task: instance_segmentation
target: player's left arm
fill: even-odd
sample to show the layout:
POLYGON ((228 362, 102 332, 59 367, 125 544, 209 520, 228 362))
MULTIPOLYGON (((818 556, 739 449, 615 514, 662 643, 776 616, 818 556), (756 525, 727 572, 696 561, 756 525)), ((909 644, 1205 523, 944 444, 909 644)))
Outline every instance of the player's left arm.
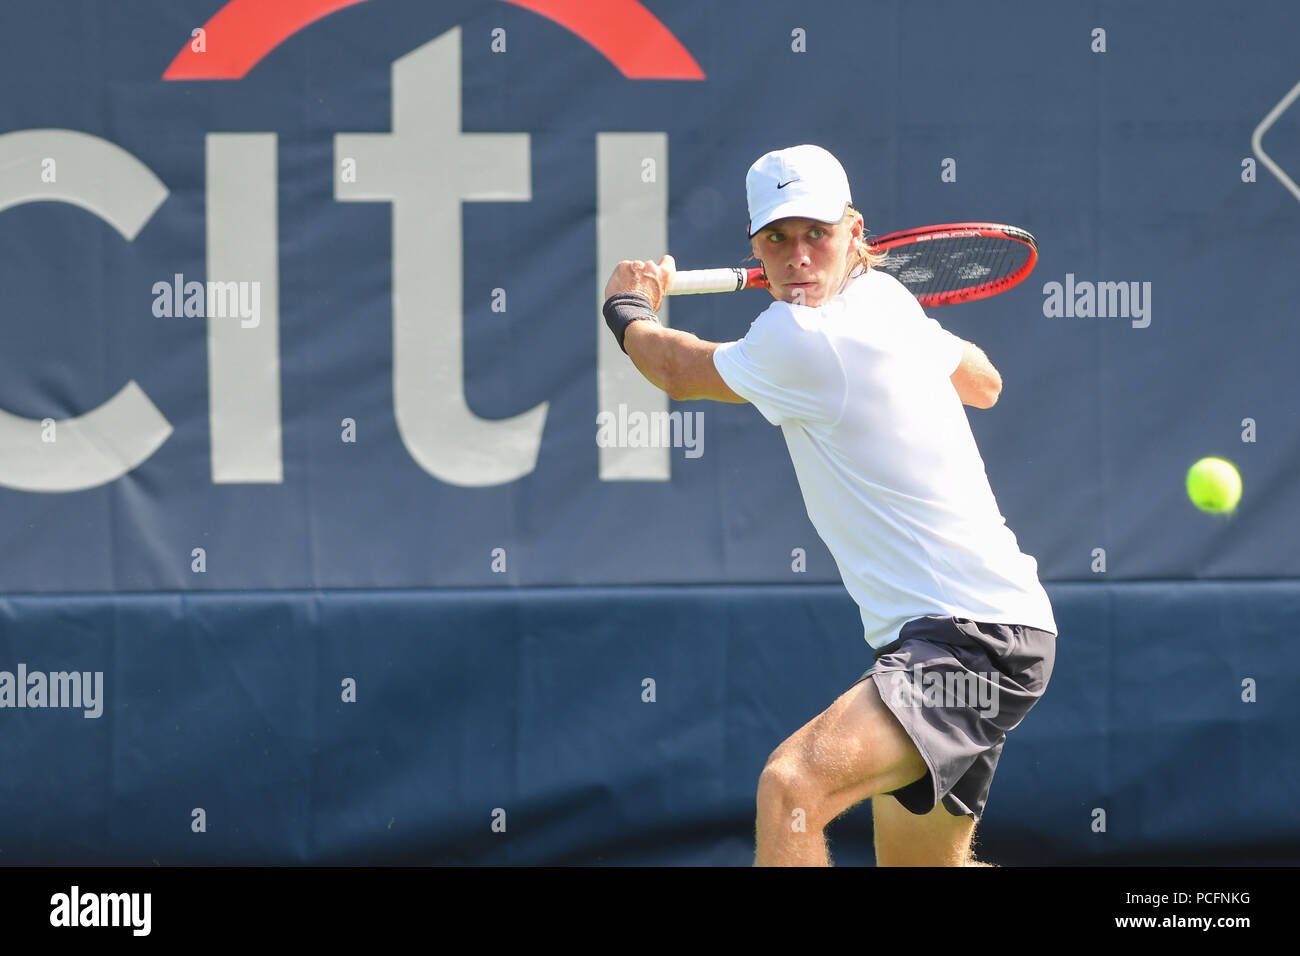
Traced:
POLYGON ((702 340, 690 333, 668 328, 653 322, 639 320, 628 327, 624 342, 627 353, 640 372, 650 381, 677 401, 704 399, 743 404, 745 399, 736 394, 722 379, 713 362, 713 354, 720 344, 702 340))
MULTIPOLYGON (((655 321, 640 320, 631 322, 624 331, 623 346, 636 367, 649 381, 678 401, 706 399, 735 403, 746 401, 725 384, 713 362, 713 354, 720 344, 702 340, 693 334, 664 327, 655 321)), ((617 266, 606 287, 606 298, 628 292, 643 294, 650 303, 651 311, 657 311, 676 271, 672 256, 664 256, 659 263, 644 261, 623 261, 617 266)))

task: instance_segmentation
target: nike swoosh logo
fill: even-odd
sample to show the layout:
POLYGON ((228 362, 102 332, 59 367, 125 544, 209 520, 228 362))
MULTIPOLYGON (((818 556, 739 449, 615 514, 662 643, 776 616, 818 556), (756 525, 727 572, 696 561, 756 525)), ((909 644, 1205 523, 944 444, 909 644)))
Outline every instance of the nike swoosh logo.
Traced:
POLYGON ((794 182, 797 182, 801 180, 795 179, 796 180, 791 180, 784 183, 778 183, 776 189, 782 189, 794 182))

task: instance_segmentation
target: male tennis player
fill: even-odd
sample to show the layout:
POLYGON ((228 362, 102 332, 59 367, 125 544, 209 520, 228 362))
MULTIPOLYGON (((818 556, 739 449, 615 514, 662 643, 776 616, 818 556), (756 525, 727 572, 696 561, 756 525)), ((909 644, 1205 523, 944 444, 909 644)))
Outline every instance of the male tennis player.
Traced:
POLYGON ((748 401, 784 433, 810 520, 826 544, 860 613, 875 663, 848 691, 771 753, 757 786, 756 863, 760 865, 829 865, 824 826, 861 800, 872 798, 877 865, 976 865, 971 844, 1006 737, 1043 693, 1055 656, 1055 621, 1034 560, 1021 552, 996 503, 962 405, 991 408, 1001 391, 1001 377, 980 349, 940 328, 898 280, 875 268, 842 166, 827 150, 804 145, 765 154, 747 173, 749 236, 776 298, 739 341, 719 345, 660 325, 654 315, 676 272, 673 260, 620 262, 608 283, 604 313, 615 336, 642 374, 676 400, 748 401))

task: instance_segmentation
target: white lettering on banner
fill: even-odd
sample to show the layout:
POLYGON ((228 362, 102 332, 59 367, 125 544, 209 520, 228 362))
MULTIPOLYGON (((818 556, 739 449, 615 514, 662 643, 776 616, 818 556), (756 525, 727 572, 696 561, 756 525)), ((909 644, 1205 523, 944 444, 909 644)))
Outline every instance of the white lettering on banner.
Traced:
MULTIPOLYGON (((334 166, 349 173, 335 179, 336 201, 392 203, 393 400, 399 435, 409 454, 427 473, 448 484, 477 488, 517 481, 536 469, 549 401, 502 420, 482 419, 467 406, 464 381, 463 242, 461 207, 464 202, 531 201, 530 136, 526 133, 464 133, 461 127, 461 30, 455 27, 392 63, 391 133, 336 133, 334 166)), ((206 138, 206 280, 154 283, 154 313, 207 318, 209 442, 213 483, 282 483, 280 385, 277 136, 272 133, 209 133, 206 138), (221 321, 220 306, 230 308, 237 299, 242 322, 221 321), (191 304, 190 285, 201 291, 191 304)), ((80 416, 65 419, 25 418, 0 408, 0 486, 40 493, 79 491, 111 483, 149 459, 171 434, 172 425, 132 379, 109 400, 80 416)), ((106 139, 72 130, 41 129, 0 133, 0 210, 30 202, 64 202, 90 210, 132 242, 169 194, 147 164, 106 139), (57 157, 58 178, 14 175, 32 157, 57 157)), ((597 133, 599 265, 642 254, 627 243, 651 240, 646 256, 667 248, 667 133, 597 133), (657 174, 647 183, 639 173, 648 158, 657 174), (626 155, 636 156, 636 176, 623 169, 626 155), (636 223, 635 238, 617 224, 636 223)), ((666 413, 667 398, 645 382, 604 332, 597 302, 592 321, 602 344, 597 353, 598 408, 625 406, 640 414, 666 413)), ((600 446, 599 480, 666 480, 671 476, 665 448, 628 442, 600 446)))
POLYGON ((392 274, 394 411, 401 439, 416 462, 428 473, 448 483, 465 486, 497 485, 520 479, 535 469, 548 407, 546 401, 513 418, 495 421, 480 418, 469 407, 464 394, 463 341, 463 241, 446 245, 447 235, 461 235, 461 203, 467 201, 522 201, 531 199, 529 134, 462 133, 460 29, 456 27, 394 62, 392 69, 392 132, 383 134, 337 134, 335 142, 336 158, 355 157, 357 169, 356 183, 336 182, 336 198, 343 201, 390 201, 393 206, 392 274))
MULTIPOLYGON (((58 441, 42 442, 43 418, 26 418, 0 408, 0 486, 31 492, 70 492, 96 487, 116 480, 150 457, 172 433, 171 425, 135 381, 130 379, 111 399, 77 417, 54 420, 58 441)), ((63 202, 83 208, 113 226, 128 243, 133 240, 168 195, 168 190, 146 165, 118 146, 102 138, 70 130, 38 129, 0 134, 0 211, 30 202, 63 202), (29 157, 58 156, 58 181, 46 184, 37 176, 16 176, 29 157)))
POLYGON ((233 279, 258 293, 250 315, 238 324, 222 321, 208 309, 207 344, 211 477, 214 483, 279 483, 283 480, 280 395, 278 230, 277 225, 277 143, 274 134, 209 134, 205 137, 207 268, 208 285, 227 286, 233 279))
MULTIPOLYGON (((669 396, 646 379, 622 351, 601 317, 606 280, 622 259, 657 258, 655 251, 668 249, 668 138, 666 133, 598 133, 596 137, 597 259, 593 320, 596 338, 597 406, 603 416, 618 407, 654 417, 668 413, 669 396), (647 183, 640 174, 646 159, 652 160, 660 174, 647 183)), ((671 463, 667 447, 644 443, 598 443, 599 479, 606 481, 670 481, 671 463)), ((666 297, 658 310, 659 323, 671 328, 670 302, 666 297)))

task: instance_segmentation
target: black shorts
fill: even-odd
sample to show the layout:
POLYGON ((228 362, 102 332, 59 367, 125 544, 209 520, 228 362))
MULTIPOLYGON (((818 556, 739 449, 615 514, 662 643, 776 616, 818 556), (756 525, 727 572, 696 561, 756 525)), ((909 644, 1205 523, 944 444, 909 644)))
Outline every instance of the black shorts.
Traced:
POLYGON ((897 640, 875 652, 875 662, 855 684, 872 676, 881 697, 914 742, 928 769, 927 775, 891 793, 910 813, 925 814, 941 801, 950 813, 980 819, 1007 733, 1017 726, 1043 693, 1052 672, 1055 655, 1055 634, 1027 626, 980 623, 960 618, 932 615, 905 623, 897 640))

